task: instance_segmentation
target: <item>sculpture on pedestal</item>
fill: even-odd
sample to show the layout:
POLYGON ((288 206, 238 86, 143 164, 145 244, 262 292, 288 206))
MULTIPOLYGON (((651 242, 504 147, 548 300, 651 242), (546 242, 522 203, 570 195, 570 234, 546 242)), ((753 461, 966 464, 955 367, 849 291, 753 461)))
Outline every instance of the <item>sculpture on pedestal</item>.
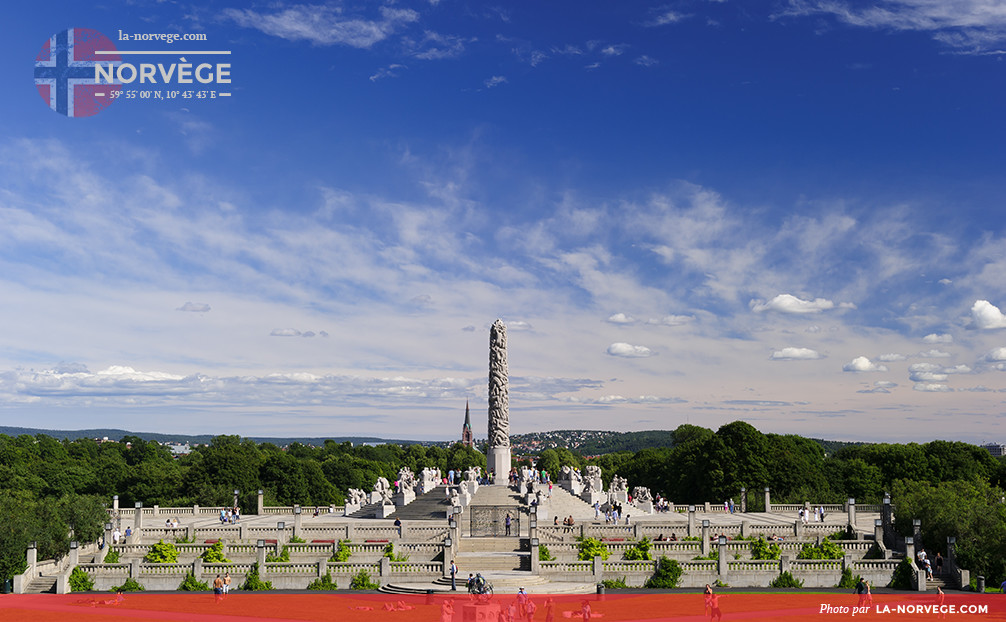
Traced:
POLYGON ((506 325, 498 318, 490 329, 489 373, 488 388, 488 453, 487 458, 488 470, 495 473, 495 484, 506 484, 510 468, 510 457, 508 384, 507 346, 506 325))

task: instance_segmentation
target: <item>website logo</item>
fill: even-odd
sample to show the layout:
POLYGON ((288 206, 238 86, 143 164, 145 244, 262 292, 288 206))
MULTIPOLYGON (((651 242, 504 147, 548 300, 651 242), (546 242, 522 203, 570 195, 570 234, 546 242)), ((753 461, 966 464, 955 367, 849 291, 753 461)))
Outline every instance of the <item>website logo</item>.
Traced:
POLYGON ((52 35, 43 45, 34 63, 34 81, 38 93, 52 110, 69 117, 86 117, 95 115, 110 105, 117 97, 122 88, 121 83, 98 84, 95 78, 96 67, 100 63, 107 65, 122 62, 111 40, 98 31, 84 28, 72 28, 52 35))

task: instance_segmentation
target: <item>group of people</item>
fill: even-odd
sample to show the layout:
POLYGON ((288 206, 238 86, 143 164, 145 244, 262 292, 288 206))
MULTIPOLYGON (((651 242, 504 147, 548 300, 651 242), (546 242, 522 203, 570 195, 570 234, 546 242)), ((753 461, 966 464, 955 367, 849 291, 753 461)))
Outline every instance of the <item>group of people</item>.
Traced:
POLYGON ((130 537, 132 534, 131 526, 127 526, 125 532, 126 533, 121 532, 118 527, 115 527, 111 534, 112 538, 113 544, 119 544, 120 542, 124 542, 126 538, 130 537))
POLYGON ((219 519, 221 524, 234 524, 240 522, 240 515, 239 508, 236 506, 232 508, 221 508, 219 519))
POLYGON ((216 575, 213 584, 213 591, 218 601, 224 595, 229 593, 231 582, 231 578, 228 571, 222 578, 220 574, 216 575))
POLYGON ((724 512, 732 514, 735 512, 735 506, 734 501, 731 497, 730 499, 724 501, 724 512))
MULTIPOLYGON (((916 556, 919 569, 924 571, 927 579, 932 580, 934 577, 933 563, 928 556, 925 549, 920 549, 916 556)), ((937 552, 935 563, 935 568, 936 572, 942 574, 943 568, 943 558, 940 552, 937 552)))
MULTIPOLYGON (((563 530, 564 533, 571 533, 574 525, 574 520, 571 514, 567 518, 563 519, 562 525, 564 529, 563 530)), ((558 516, 555 516, 553 524, 555 526, 559 526, 558 520, 558 516)))
POLYGON ((166 519, 165 526, 166 529, 177 529, 181 523, 177 517, 173 519, 166 519))
POLYGON ((802 508, 798 511, 798 515, 803 524, 808 524, 812 520, 815 522, 824 522, 825 518, 825 512, 821 506, 818 506, 812 511, 806 508, 802 508), (810 517, 813 512, 813 519, 810 517))

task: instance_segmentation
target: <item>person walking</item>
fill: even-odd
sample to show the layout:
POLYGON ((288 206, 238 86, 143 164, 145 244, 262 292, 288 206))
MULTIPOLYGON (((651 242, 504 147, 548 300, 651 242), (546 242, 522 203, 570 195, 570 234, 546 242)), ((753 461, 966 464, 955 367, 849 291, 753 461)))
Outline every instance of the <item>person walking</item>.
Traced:
POLYGON ((455 560, 452 559, 450 566, 451 586, 451 590, 456 592, 456 577, 458 570, 455 560))
POLYGON ((505 517, 505 535, 510 537, 511 533, 511 528, 512 518, 510 513, 508 512, 505 517))

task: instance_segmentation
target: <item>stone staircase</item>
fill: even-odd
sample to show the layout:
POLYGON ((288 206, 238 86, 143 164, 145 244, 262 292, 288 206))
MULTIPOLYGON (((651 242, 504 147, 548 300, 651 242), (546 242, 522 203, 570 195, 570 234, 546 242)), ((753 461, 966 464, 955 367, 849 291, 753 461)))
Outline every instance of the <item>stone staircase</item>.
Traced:
POLYGON ((557 486, 553 486, 551 497, 547 504, 542 506, 548 511, 548 522, 539 524, 551 524, 553 516, 558 516, 560 524, 564 518, 572 515, 577 524, 594 519, 594 510, 592 506, 564 489, 557 486))
POLYGON ((531 572, 530 547, 526 538, 506 537, 462 537, 458 545, 458 552, 455 557, 460 573, 467 577, 467 573, 481 573, 487 576, 496 572, 505 572, 518 571, 531 572))
POLYGON ((56 576, 39 576, 32 579, 32 580, 26 587, 24 593, 29 594, 55 593, 56 580, 56 576))
POLYGON ((439 487, 427 493, 417 496, 415 500, 407 505, 398 509, 388 517, 391 519, 412 520, 435 520, 445 524, 447 519, 447 513, 451 507, 450 501, 446 496, 444 487, 439 487))

